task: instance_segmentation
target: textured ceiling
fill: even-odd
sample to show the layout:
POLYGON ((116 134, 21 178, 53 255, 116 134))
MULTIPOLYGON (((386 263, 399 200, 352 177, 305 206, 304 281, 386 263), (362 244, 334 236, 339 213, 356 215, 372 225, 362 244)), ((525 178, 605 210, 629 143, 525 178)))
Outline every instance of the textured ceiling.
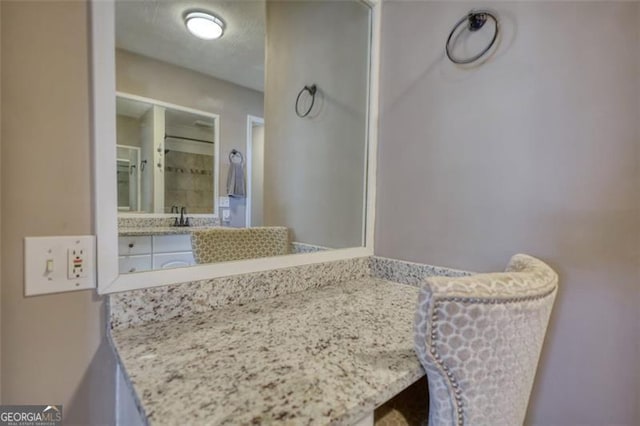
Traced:
POLYGON ((115 9, 116 17, 116 47, 196 71, 260 91, 264 91, 265 19, 265 0, 237 0, 233 1, 199 0, 188 1, 174 0, 117 0, 115 9), (219 40, 198 40, 188 32, 183 21, 183 16, 186 10, 201 10, 213 12, 226 23, 225 33, 219 40))

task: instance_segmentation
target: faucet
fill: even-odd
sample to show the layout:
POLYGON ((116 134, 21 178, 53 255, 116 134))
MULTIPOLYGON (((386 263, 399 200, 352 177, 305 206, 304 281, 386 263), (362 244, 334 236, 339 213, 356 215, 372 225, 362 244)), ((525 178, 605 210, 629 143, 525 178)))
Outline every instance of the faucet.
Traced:
MULTIPOLYGON (((175 213, 177 215, 179 213, 179 209, 178 206, 174 205, 172 205, 171 208, 171 214, 175 213)), ((180 224, 177 216, 176 216, 174 222, 174 226, 180 226, 180 224)))
POLYGON ((186 217, 187 211, 186 207, 182 206, 183 207, 173 206, 171 208, 171 214, 175 213, 177 216, 178 212, 180 214, 179 219, 176 215, 173 226, 180 227, 186 227, 191 226, 190 219, 186 217))
POLYGON ((185 216, 187 213, 186 207, 182 206, 180 210, 180 217, 178 226, 182 226, 186 227, 190 226, 189 219, 189 218, 185 216))

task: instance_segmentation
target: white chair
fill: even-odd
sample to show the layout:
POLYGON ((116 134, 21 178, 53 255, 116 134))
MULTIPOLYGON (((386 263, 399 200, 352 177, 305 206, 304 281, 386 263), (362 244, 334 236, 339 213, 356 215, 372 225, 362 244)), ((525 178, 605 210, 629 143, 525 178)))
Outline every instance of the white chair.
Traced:
POLYGON ((428 426, 470 425, 475 426, 514 426, 523 424, 545 334, 557 290, 558 275, 546 264, 530 256, 520 254, 513 257, 504 273, 481 274, 464 277, 429 277, 420 292, 415 328, 415 348, 419 359, 426 371, 429 390, 428 426))

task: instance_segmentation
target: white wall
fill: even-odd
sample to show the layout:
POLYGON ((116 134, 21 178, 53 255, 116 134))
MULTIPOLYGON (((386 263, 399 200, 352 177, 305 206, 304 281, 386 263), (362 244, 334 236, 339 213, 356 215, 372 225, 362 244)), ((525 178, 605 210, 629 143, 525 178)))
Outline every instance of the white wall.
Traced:
POLYGON ((499 50, 493 59, 477 69, 459 69, 444 58, 444 43, 452 25, 478 3, 444 2, 390 2, 383 4, 381 110, 376 243, 378 255, 478 271, 502 270, 512 253, 525 252, 544 259, 560 273, 560 288, 529 410, 528 423, 540 425, 640 425, 639 329, 640 179, 640 19, 638 3, 600 2, 500 2, 481 5, 499 11, 504 36, 499 50))
POLYGON ((362 246, 362 237, 365 161, 369 21, 367 8, 360 2, 275 2, 267 2, 267 41, 265 107, 265 224, 288 226, 293 232, 293 238, 297 241, 336 248, 362 246), (304 86, 316 83, 318 88, 317 105, 308 118, 302 119, 295 115, 294 105, 297 94, 304 86))

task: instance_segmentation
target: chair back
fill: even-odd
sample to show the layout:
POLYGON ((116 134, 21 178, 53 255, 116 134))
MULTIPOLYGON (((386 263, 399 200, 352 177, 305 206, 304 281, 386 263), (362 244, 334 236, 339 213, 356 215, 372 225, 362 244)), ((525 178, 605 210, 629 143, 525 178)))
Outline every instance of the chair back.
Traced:
POLYGON ((429 277, 420 292, 415 325, 415 346, 418 357, 426 370, 429 387, 429 425, 473 425, 514 426, 523 424, 542 347, 557 289, 558 275, 540 260, 526 255, 515 255, 504 273, 478 274, 465 277, 429 277))
POLYGON ((234 228, 223 227, 192 231, 191 240, 194 258, 197 264, 211 263, 276 256, 289 254, 289 232, 287 227, 268 227, 234 228))

